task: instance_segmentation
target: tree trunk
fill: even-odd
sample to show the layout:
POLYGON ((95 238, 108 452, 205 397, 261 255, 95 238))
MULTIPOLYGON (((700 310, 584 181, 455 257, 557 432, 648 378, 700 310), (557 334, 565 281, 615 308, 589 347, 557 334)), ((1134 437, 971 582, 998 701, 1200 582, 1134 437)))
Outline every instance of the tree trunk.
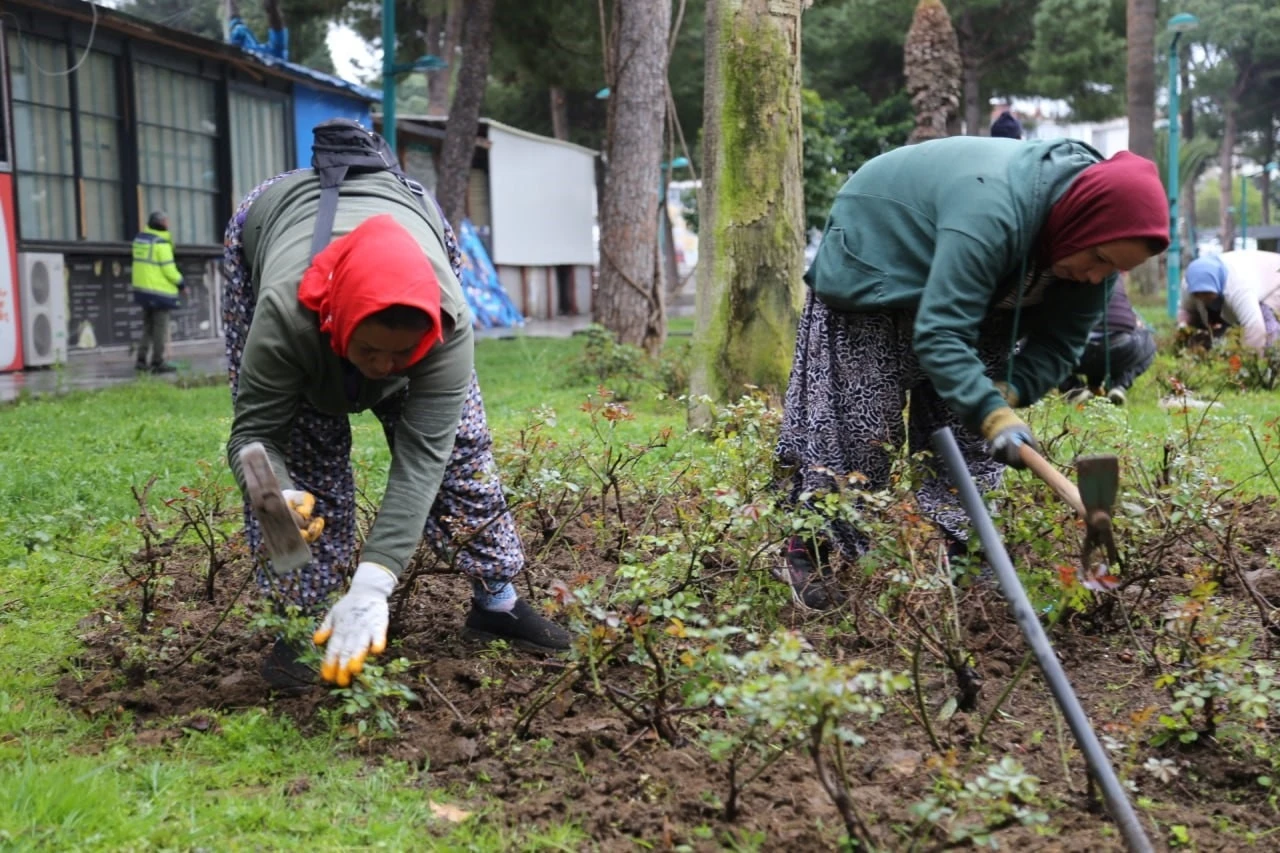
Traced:
POLYGON ((481 107, 485 91, 492 44, 492 20, 495 0, 471 0, 466 19, 462 61, 456 90, 449 114, 441 156, 441 165, 437 188, 437 199, 449 223, 457 227, 466 214, 466 199, 481 107))
MULTIPOLYGON (((706 12, 706 79, 704 99, 703 156, 696 305, 697 353, 691 378, 692 393, 717 400, 736 399, 751 385, 777 397, 785 392, 795 338, 795 329, 804 296, 803 273, 804 217, 801 144, 801 0, 708 0, 706 12)), ((700 408, 691 411, 692 423, 704 423, 709 412, 700 408)))
POLYGON ((664 204, 659 213, 659 227, 661 231, 662 257, 661 259, 665 290, 668 295, 673 294, 679 289, 680 280, 673 228, 669 212, 664 204))
POLYGON ((1234 249, 1234 218, 1232 213, 1233 195, 1233 155, 1236 142, 1238 108, 1234 98, 1229 97, 1223 104, 1224 123, 1220 159, 1220 180, 1219 184, 1220 202, 1220 239, 1223 253, 1234 249))
MULTIPOLYGON (((1188 239, 1183 243, 1183 268, 1198 254, 1198 234, 1196 212, 1197 182, 1194 177, 1182 188, 1180 209, 1187 224, 1186 230, 1188 239)), ((1195 138, 1195 114, 1193 98, 1188 95, 1182 98, 1183 104, 1181 127, 1183 140, 1188 141, 1195 138)), ((1180 90, 1184 93, 1190 93, 1190 67, 1185 63, 1181 63, 1180 76, 1180 90)))
POLYGON ((981 73, 975 60, 966 56, 963 61, 964 131, 964 135, 981 136, 989 135, 989 127, 985 125, 983 119, 985 111, 980 101, 981 95, 981 73))
POLYGON ((605 189, 601 204, 600 265, 599 288, 593 309, 594 320, 611 331, 620 342, 641 347, 655 356, 666 339, 665 298, 656 271, 658 220, 656 213, 660 180, 667 71, 667 37, 671 15, 671 0, 630 0, 617 4, 613 21, 616 49, 613 62, 615 72, 609 103, 605 189))
MULTIPOLYGON (((449 0, 442 16, 442 26, 443 42, 439 46, 439 56, 449 64, 448 68, 428 73, 428 113, 432 115, 447 115, 449 108, 449 95, 452 81, 455 77, 458 45, 461 37, 465 15, 461 0, 449 0)), ((438 35, 436 41, 429 41, 431 51, 437 50, 438 35)))
POLYGON ((960 109, 962 68, 958 39, 947 10, 940 0, 919 0, 903 46, 905 80, 915 114, 916 125, 908 139, 908 144, 954 135, 957 123, 954 119, 960 109))
POLYGON ((1148 159, 1154 159, 1155 81, 1155 28, 1158 0, 1127 0, 1127 83, 1126 92, 1128 108, 1129 151, 1148 159))
POLYGON ((566 93, 562 86, 552 86, 549 90, 550 108, 553 130, 553 134, 556 139, 569 140, 569 124, 566 93))
POLYGON ((955 28, 960 47, 962 68, 963 121, 965 135, 980 136, 989 135, 989 127, 984 120, 986 111, 981 103, 981 70, 979 57, 975 53, 973 26, 971 14, 966 10, 960 16, 955 28))

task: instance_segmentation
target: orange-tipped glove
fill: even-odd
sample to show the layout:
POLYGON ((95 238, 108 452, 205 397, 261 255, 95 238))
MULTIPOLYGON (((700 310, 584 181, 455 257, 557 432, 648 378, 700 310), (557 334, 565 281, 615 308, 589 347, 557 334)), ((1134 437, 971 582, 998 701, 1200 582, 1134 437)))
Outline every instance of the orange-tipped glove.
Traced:
POLYGON ((389 617, 387 599, 398 581, 388 568, 372 562, 360 562, 347 592, 328 613, 312 639, 318 645, 327 645, 320 673, 324 680, 344 687, 349 685, 353 676, 361 671, 367 655, 381 653, 385 648, 389 617))
POLYGON ((324 527, 324 519, 318 516, 312 517, 316 500, 310 492, 291 489, 283 489, 281 493, 292 512, 295 520, 305 541, 309 544, 315 542, 320 536, 324 527))
POLYGON ((1038 445, 1028 425, 1019 418, 1010 407, 1002 407, 994 410, 984 419, 981 429, 983 437, 988 441, 988 452, 994 459, 1014 468, 1021 469, 1025 467, 1021 457, 1020 448, 1024 444, 1038 450, 1038 445))

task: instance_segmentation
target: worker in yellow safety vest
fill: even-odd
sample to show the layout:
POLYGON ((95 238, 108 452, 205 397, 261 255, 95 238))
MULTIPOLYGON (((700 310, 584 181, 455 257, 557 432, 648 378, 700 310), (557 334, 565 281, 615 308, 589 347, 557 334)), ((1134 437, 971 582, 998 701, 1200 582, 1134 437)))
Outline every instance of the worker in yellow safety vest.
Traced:
POLYGON ((143 326, 136 352, 136 370, 157 373, 173 373, 177 368, 166 360, 169 312, 179 306, 179 295, 184 288, 183 277, 176 266, 167 215, 160 211, 151 212, 147 225, 135 238, 132 249, 132 286, 134 299, 143 309, 143 326))

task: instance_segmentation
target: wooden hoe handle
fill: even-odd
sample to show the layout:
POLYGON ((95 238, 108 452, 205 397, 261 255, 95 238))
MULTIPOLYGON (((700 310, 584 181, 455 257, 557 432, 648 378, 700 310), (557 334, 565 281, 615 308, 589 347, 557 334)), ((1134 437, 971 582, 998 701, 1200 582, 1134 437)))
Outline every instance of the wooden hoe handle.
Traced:
POLYGON ((1080 518, 1085 519, 1085 509, 1078 489, 1072 482, 1055 468, 1029 444, 1021 444, 1019 450, 1024 465, 1049 486, 1068 504, 1080 518))

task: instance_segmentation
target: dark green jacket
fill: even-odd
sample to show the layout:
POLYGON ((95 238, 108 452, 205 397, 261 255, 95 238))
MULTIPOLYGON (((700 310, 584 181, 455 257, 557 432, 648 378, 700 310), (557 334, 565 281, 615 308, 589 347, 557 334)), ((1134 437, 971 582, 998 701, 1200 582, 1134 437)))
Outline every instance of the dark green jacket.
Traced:
POLYGON ((392 459, 383 501, 360 558, 386 566, 398 576, 415 551, 450 455, 474 367, 472 318, 444 248, 443 221, 433 204, 427 212, 410 192, 387 172, 350 176, 343 182, 332 237, 344 235, 371 216, 388 212, 416 238, 432 264, 441 286, 441 313, 446 338, 404 374, 383 380, 359 378, 356 398, 350 400, 345 382, 354 370, 335 354, 326 335, 321 334, 317 314, 298 303, 297 286, 310 261, 310 248, 319 196, 319 181, 309 169, 275 183, 253 203, 244 226, 244 255, 258 296, 239 371, 238 390, 228 449, 229 460, 242 491, 244 483, 237 452, 253 440, 265 443, 274 470, 284 489, 293 484, 284 462, 294 420, 304 402, 326 414, 342 417, 368 409, 408 386, 409 392, 395 429, 392 459))
MULTIPOLYGON (((1024 276, 1035 271, 1035 242, 1053 204, 1082 170, 1104 159, 1095 149, 1074 140, 1025 141, 972 137, 954 137, 901 148, 871 160, 846 182, 834 202, 821 245, 805 279, 820 299, 837 310, 849 312, 910 311, 915 313, 913 346, 921 367, 935 388, 971 430, 976 430, 991 411, 1005 405, 974 349, 985 318, 1016 302, 1024 276)), ((1022 406, 1032 404, 1060 382, 1076 363, 1091 330, 1104 309, 1114 277, 1100 287, 1054 279, 1023 292, 1023 306, 1017 335, 1026 342, 1013 361, 1011 379, 1022 406)))

